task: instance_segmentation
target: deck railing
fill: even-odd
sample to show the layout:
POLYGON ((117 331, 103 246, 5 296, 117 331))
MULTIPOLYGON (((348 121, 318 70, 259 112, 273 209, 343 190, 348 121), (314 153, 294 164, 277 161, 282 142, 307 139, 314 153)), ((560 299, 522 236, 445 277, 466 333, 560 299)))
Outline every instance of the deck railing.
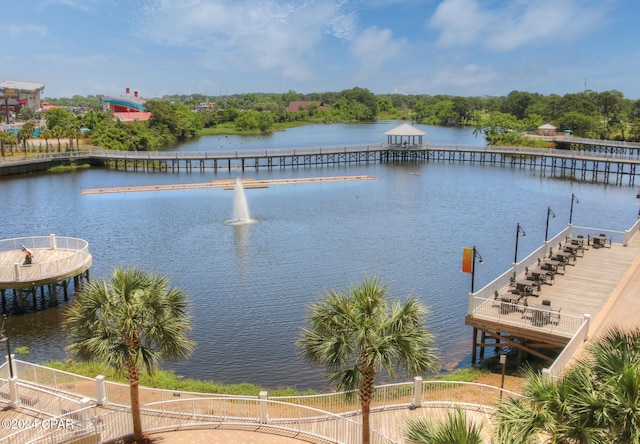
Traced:
POLYGON ((558 377, 562 374, 583 344, 587 339, 589 333, 590 321, 590 316, 586 314, 582 324, 576 333, 550 366, 542 370, 542 375, 546 377, 558 377))
POLYGON ((69 271, 72 271, 87 260, 89 256, 89 246, 87 241, 75 238, 56 236, 52 234, 48 236, 25 237, 0 240, 0 252, 15 251, 20 251, 22 246, 30 250, 36 258, 30 265, 24 265, 20 262, 9 265, 0 265, 0 275, 3 281, 13 281, 17 282, 26 281, 59 275, 69 271), (57 260, 43 261, 38 258, 38 250, 57 250, 69 250, 72 252, 57 260))
POLYGON ((472 296, 472 315, 477 318, 488 320, 515 327, 539 330, 546 333, 571 338, 579 331, 584 322, 585 316, 583 316, 562 312, 561 314, 552 309, 545 309, 504 302, 499 299, 489 298, 489 299, 472 296), (557 317, 557 321, 536 323, 535 319, 551 319, 555 314, 557 317))

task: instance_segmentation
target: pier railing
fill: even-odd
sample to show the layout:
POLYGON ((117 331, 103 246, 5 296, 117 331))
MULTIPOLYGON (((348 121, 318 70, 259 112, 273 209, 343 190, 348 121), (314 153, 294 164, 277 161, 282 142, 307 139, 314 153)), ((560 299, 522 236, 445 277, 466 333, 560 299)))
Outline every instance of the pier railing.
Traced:
POLYGON ((12 251, 20 251, 22 246, 34 253, 35 259, 31 264, 25 265, 21 262, 16 262, 10 265, 0 265, 0 282, 10 282, 31 281, 63 274, 68 271, 72 271, 79 265, 85 262, 89 256, 89 246, 87 241, 80 239, 50 235, 48 236, 26 237, 0 240, 0 253, 12 251), (62 250, 70 251, 72 252, 54 260, 44 261, 38 259, 38 250, 62 250))

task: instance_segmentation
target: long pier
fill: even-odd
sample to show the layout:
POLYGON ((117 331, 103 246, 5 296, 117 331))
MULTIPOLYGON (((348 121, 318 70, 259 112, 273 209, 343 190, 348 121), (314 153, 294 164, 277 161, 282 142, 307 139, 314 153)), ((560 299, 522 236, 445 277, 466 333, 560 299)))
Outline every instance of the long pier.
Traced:
POLYGON ((592 182, 634 186, 640 171, 640 149, 634 147, 620 148, 615 152, 602 152, 582 150, 544 149, 512 147, 448 145, 423 144, 405 147, 385 144, 333 147, 321 147, 257 150, 219 151, 166 151, 144 152, 97 150, 78 152, 34 155, 22 160, 0 163, 0 176, 45 170, 53 164, 84 161, 96 166, 125 171, 159 171, 186 172, 211 170, 215 171, 238 169, 242 171, 279 168, 308 168, 328 165, 382 163, 467 163, 526 169, 539 170, 541 174, 592 182))

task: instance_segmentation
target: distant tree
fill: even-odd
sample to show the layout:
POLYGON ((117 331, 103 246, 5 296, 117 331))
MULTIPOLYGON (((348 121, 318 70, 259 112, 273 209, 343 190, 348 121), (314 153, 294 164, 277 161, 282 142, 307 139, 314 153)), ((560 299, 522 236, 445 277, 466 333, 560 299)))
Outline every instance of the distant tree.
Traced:
POLYGON ((11 133, 6 131, 0 131, 0 149, 2 157, 4 159, 6 155, 5 150, 5 145, 11 145, 17 142, 16 141, 15 135, 11 133))
POLYGON ((61 150, 61 144, 60 140, 64 137, 65 137, 65 131, 62 125, 57 125, 52 128, 51 129, 51 134, 53 138, 57 139, 58 145, 58 151, 60 154, 61 150))
POLYGON ((74 116, 63 108, 54 108, 47 111, 46 117, 47 123, 47 128, 52 129, 57 126, 64 127, 65 123, 74 120, 74 116))
POLYGON ((352 117, 356 120, 372 120, 376 117, 378 108, 376 95, 366 89, 357 87, 352 89, 343 91, 341 92, 341 96, 348 100, 353 105, 348 109, 351 111, 352 117))
POLYGON ((40 138, 44 140, 45 140, 46 151, 48 154, 49 150, 49 141, 52 137, 53 139, 52 131, 48 129, 45 128, 41 130, 40 134, 40 138))
POLYGON ((557 122, 561 130, 571 130, 575 136, 582 137, 592 137, 597 130, 599 123, 596 117, 585 115, 575 111, 565 113, 557 122))
POLYGON ((25 154, 27 153, 27 147, 26 145, 27 141, 33 137, 33 133, 36 127, 36 123, 32 120, 31 120, 24 123, 20 129, 17 134, 17 139, 22 143, 25 154))

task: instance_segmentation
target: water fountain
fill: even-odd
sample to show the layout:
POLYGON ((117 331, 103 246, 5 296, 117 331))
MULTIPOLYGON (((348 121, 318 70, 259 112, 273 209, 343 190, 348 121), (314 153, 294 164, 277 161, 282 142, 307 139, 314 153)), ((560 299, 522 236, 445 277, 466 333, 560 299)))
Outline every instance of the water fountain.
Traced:
POLYGON ((250 218, 248 205, 243 186, 239 178, 237 177, 234 188, 234 195, 232 219, 226 221, 227 224, 232 225, 240 225, 253 223, 256 221, 250 218))

